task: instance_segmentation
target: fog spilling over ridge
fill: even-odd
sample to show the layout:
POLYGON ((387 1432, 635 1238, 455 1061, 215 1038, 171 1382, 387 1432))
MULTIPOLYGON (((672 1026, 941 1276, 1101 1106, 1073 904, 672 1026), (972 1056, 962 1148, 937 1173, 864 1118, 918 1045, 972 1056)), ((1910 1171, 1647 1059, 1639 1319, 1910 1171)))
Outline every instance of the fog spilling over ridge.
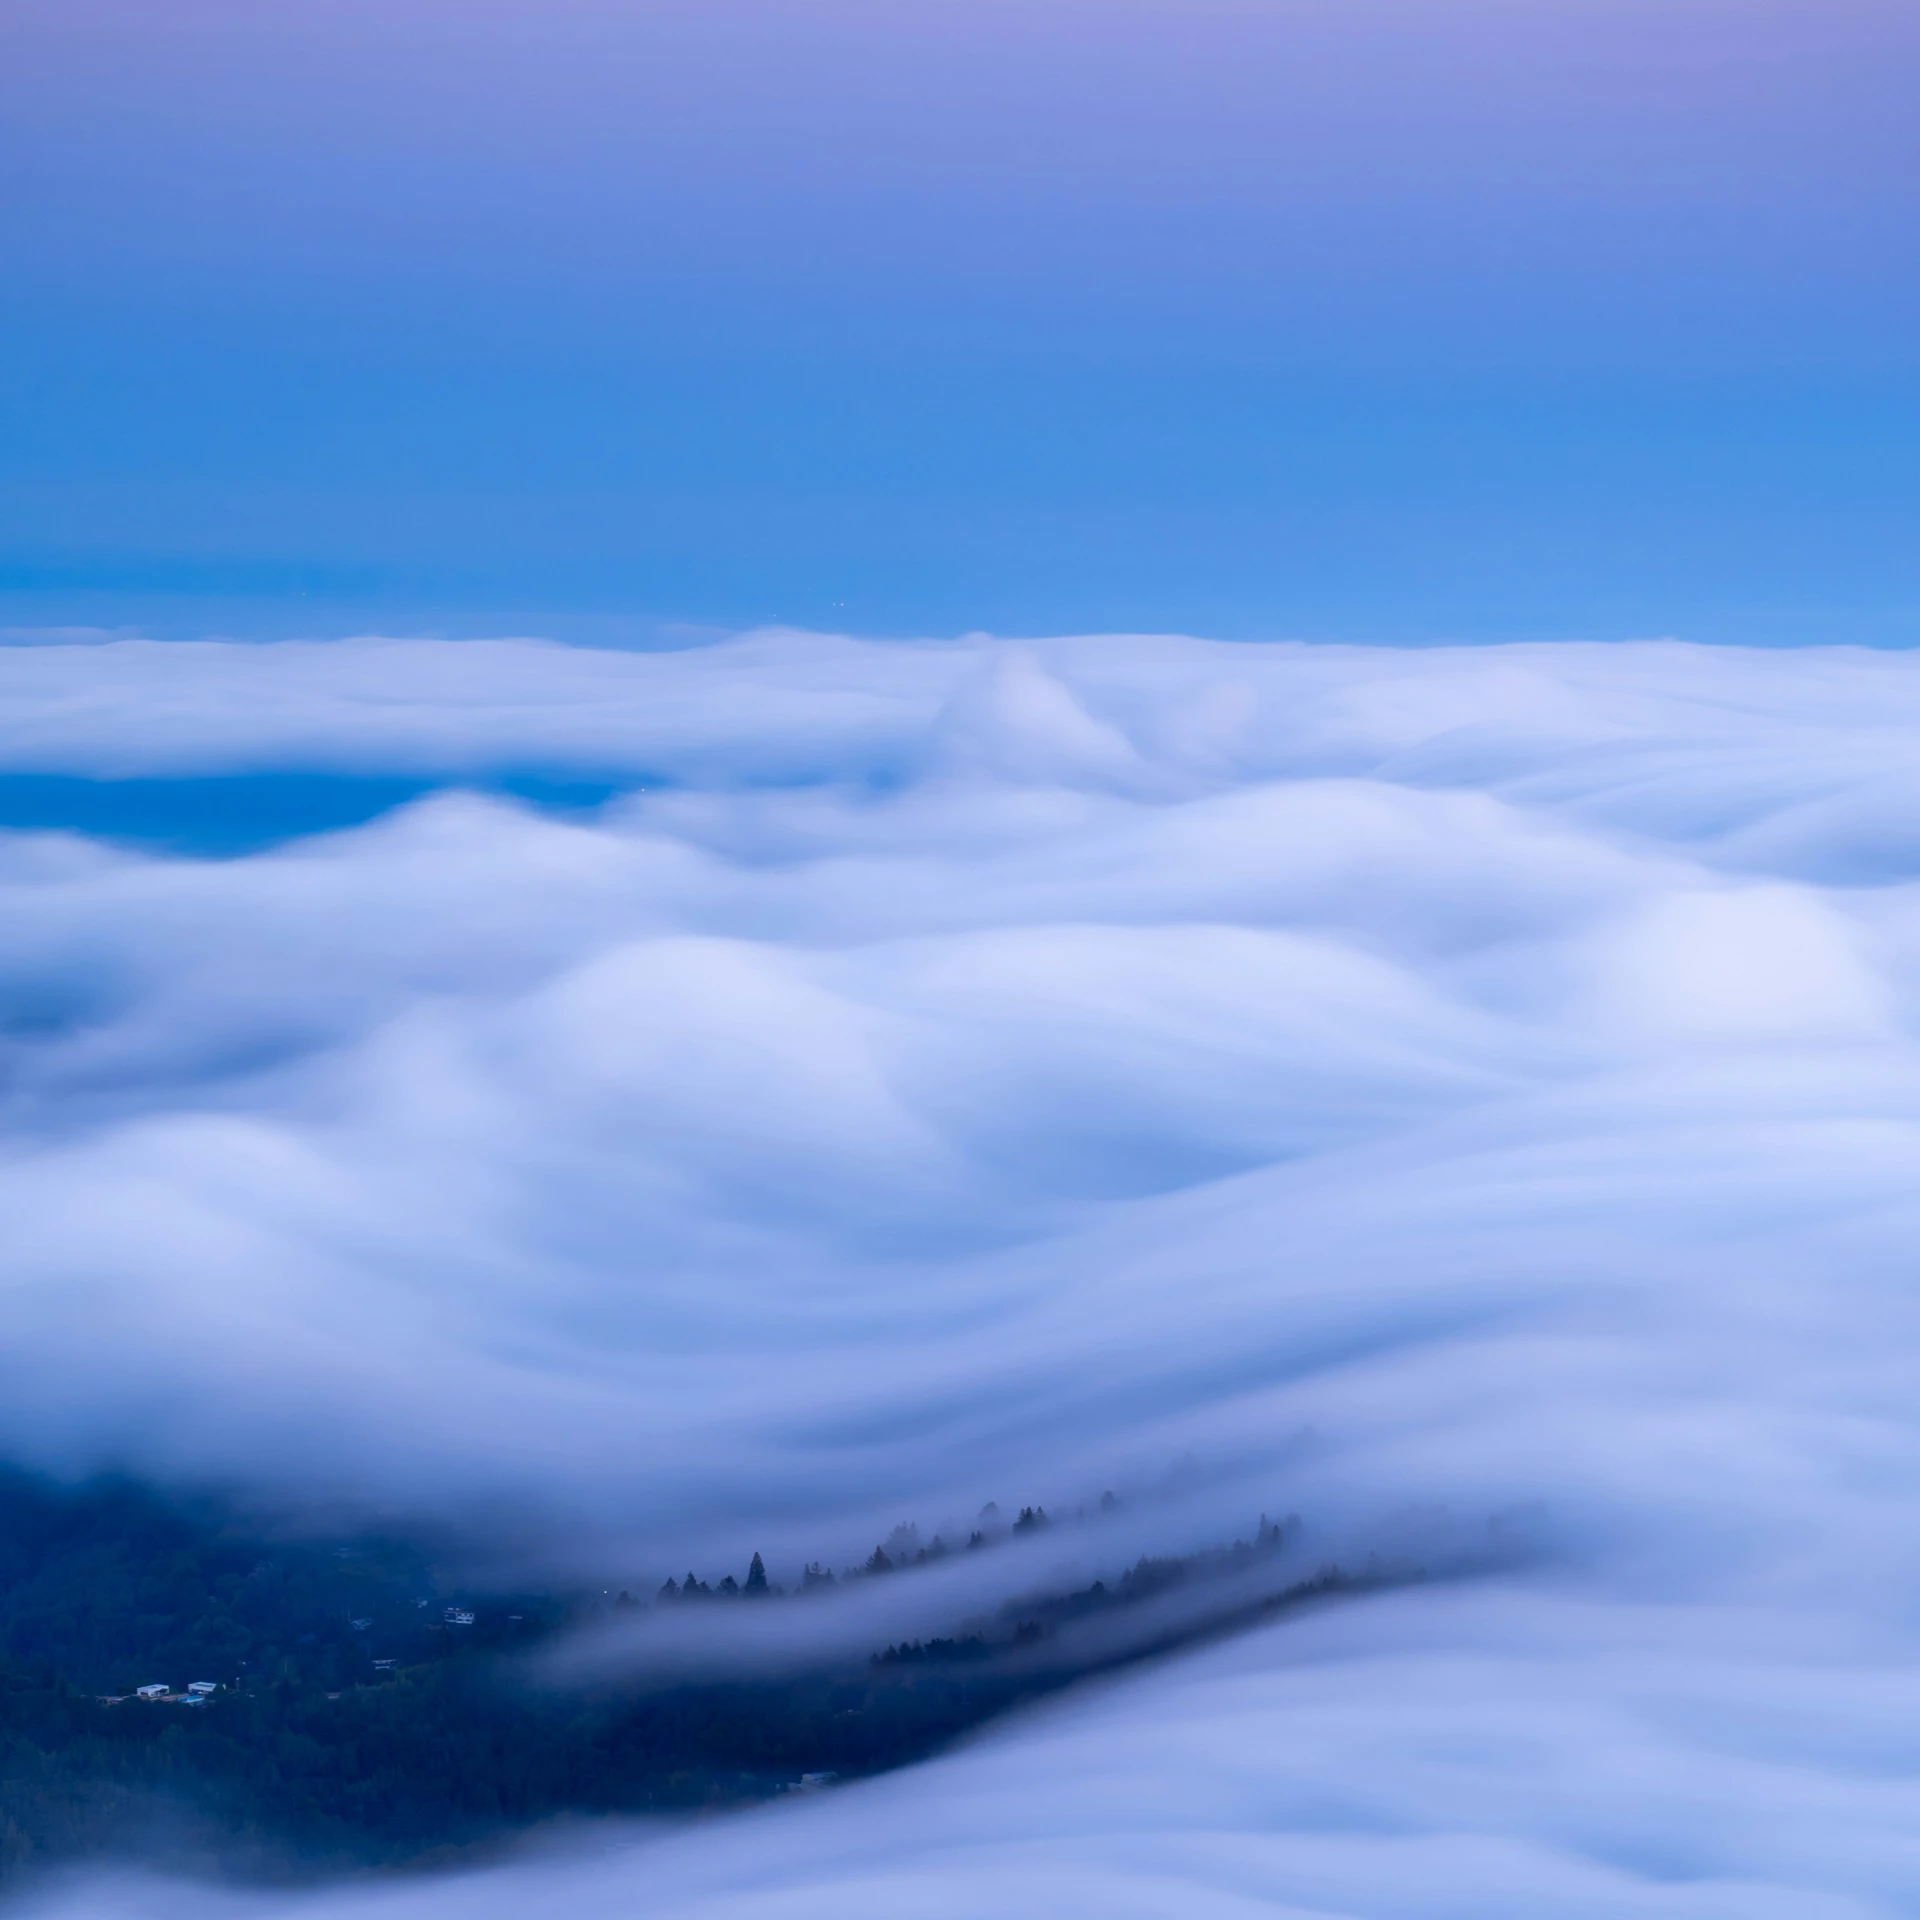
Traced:
MULTIPOLYGON (((624 655, 518 641, 0 646, 0 780, 85 783, 89 832, 0 831, 2 1453, 65 1474, 113 1466, 296 1509, 395 1512, 446 1522, 510 1564, 667 1574, 860 1557, 901 1522, 963 1538, 984 1500, 1070 1512, 1117 1490, 1118 1516, 1006 1550, 1021 1580, 1084 1579, 1137 1552, 1198 1552, 1269 1512, 1300 1515, 1304 1558, 1419 1552, 1453 1578, 1385 1587, 1094 1686, 922 1768, 750 1816, 751 1847, 703 1830, 319 1904, 394 1912, 756 1914, 1896 1915, 1920 1883, 1919 1306, 1920 671, 1907 655, 1570 645, 1408 653, 1122 636, 898 645, 772 631, 689 652, 624 655), (249 780, 395 782, 399 803, 344 831, 274 833, 244 853, 138 827, 158 782, 244 809, 249 780)), ((207 1892, 118 1883, 59 1894, 76 1912, 219 1911, 207 1892)), ((904 1586, 821 1641, 922 1628, 904 1586)), ((930 1572, 970 1605, 1004 1576, 930 1572)))

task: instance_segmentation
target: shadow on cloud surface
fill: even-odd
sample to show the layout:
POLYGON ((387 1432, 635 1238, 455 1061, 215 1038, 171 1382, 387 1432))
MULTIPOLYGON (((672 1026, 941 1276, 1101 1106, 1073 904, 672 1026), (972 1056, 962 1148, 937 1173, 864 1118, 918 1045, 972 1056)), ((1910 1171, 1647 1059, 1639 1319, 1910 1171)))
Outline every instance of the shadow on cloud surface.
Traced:
MULTIPOLYGON (((508 642, 0 649, 0 769, 96 779, 291 773, 425 780, 441 789, 355 830, 216 862, 37 832, 0 841, 8 1137, 0 1184, 11 1249, 0 1431, 13 1454, 494 1517, 515 1549, 557 1561, 765 1550, 776 1565, 1011 1496, 1061 1503, 1187 1474, 1166 1526, 1199 1539, 1250 1504, 1297 1509, 1329 1538, 1390 1541, 1412 1511, 1470 1530, 1524 1508, 1555 1550, 1533 1573, 1377 1597, 1094 1690, 927 1768, 708 1832, 329 1904, 485 1912, 554 1903, 677 1913, 1895 1914, 1914 1885, 1915 1306, 1909 1284, 1920 1162, 1913 992, 1920 952, 1920 674, 1901 656, 1573 647, 1406 654, 1132 638, 888 647, 776 632, 700 652, 635 657, 508 642), (529 771, 620 789, 597 813, 559 816, 474 790, 529 771)), ((166 1888, 94 1886, 74 1910, 165 1909, 166 1888)))

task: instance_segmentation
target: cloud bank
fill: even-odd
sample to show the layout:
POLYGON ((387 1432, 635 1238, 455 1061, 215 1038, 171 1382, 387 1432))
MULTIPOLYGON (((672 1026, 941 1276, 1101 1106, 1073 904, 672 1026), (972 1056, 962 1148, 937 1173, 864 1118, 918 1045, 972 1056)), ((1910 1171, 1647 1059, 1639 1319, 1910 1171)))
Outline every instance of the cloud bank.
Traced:
MULTIPOLYGON (((714 1831, 335 1904, 490 1913, 552 1904, 665 1913, 1896 1914, 1914 1885, 1916 1572, 1920 911, 1920 674, 1904 656, 1570 646, 1408 654, 1123 637, 891 647, 777 632, 687 654, 611 655, 513 643, 0 648, 0 771, 126 781, 286 772, 446 783, 367 826, 234 859, 164 858, 57 832, 0 839, 7 1243, 0 1444, 32 1461, 241 1477, 271 1493, 495 1514, 522 1549, 663 1575, 703 1556, 860 1554, 893 1524, 1121 1488, 1175 1546, 1267 1506, 1343 1543, 1523 1526, 1531 1558, 1484 1580, 1379 1595, 1093 1690, 930 1767, 714 1831), (619 787, 597 813, 556 814, 471 789, 529 771, 619 787)), ((78 1893, 96 1911, 166 1906, 164 1888, 78 1893)))

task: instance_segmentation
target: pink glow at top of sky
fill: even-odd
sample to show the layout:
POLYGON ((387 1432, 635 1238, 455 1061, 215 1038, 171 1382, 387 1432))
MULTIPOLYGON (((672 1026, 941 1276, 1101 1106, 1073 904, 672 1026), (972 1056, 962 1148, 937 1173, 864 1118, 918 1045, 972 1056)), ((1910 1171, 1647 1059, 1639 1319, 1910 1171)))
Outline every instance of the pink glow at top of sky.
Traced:
MULTIPOLYGON (((1058 0, 902 6, 878 0, 583 0, 293 4, 28 0, 3 33, 14 134, 40 190, 14 213, 49 258, 176 271, 241 257, 296 274, 368 263, 437 276, 551 269, 570 281, 779 285, 895 298, 917 286, 991 302, 1071 293, 1272 312, 1287 256, 1382 298, 1448 276, 1484 300, 1544 282, 1601 292, 1621 275, 1668 300, 1729 277, 1791 301, 1795 281, 1879 313, 1866 329, 1891 348, 1920 170, 1906 77, 1920 41, 1920 12, 1882 0, 1667 0, 1667 4, 1429 0, 1058 0)), ((1850 328, 1842 352, 1876 351, 1850 328)))
POLYGON ((421 0, 12 0, 0 28, 0 572, 15 625, 171 621, 152 593, 257 596, 178 617, 184 631, 249 626, 293 577, 334 598, 333 623, 544 631, 562 602, 723 627, 772 620, 879 631, 1209 626, 1243 632, 1911 634, 1920 615, 1910 564, 1920 337, 1920 7, 1907 0, 425 0, 421 0))

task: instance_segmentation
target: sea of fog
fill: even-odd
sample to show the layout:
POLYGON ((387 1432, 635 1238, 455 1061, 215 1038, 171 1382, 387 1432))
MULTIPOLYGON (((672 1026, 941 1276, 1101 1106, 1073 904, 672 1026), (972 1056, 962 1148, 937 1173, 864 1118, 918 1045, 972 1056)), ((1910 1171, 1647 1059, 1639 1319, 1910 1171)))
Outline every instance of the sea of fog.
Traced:
POLYGON ((896 1524, 965 1525, 985 1501, 1120 1511, 1027 1551, 1033 1579, 1225 1538, 1263 1512, 1298 1514, 1305 1555, 1424 1572, 1084 1686, 919 1768, 675 1831, 602 1829, 475 1873, 274 1896, 156 1880, 82 1879, 36 1895, 58 1914, 447 1920, 555 1912, 736 1920, 1033 1915, 1860 1920, 1920 1912, 1920 670, 1911 656, 1630 645, 1406 652, 1129 637, 886 646, 774 631, 686 653, 601 653, 526 642, 185 645, 71 635, 0 648, 0 1221, 0 1455, 65 1474, 111 1465, 300 1510, 424 1515, 553 1574, 857 1557, 896 1524))

